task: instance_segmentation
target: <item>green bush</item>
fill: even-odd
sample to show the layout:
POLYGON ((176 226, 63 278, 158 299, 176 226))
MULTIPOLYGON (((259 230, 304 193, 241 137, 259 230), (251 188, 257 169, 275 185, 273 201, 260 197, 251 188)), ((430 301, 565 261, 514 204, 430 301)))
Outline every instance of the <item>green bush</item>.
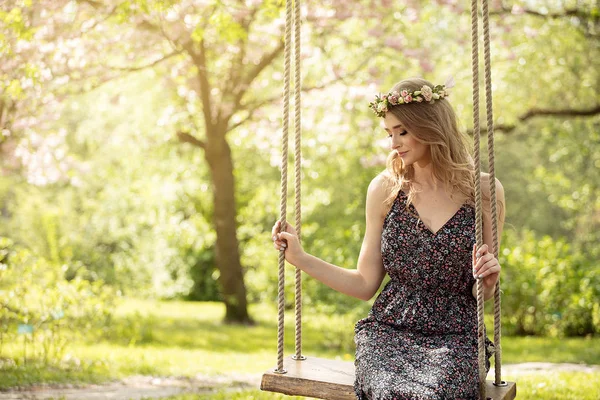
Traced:
POLYGON ((83 337, 90 339, 101 337, 118 299, 117 294, 104 285, 102 281, 91 281, 81 278, 87 273, 84 267, 80 266, 77 273, 68 280, 64 277, 69 266, 56 264, 33 254, 28 250, 18 247, 8 238, 0 237, 0 356, 3 351, 3 345, 10 342, 17 342, 19 334, 26 335, 23 339, 29 350, 26 355, 44 364, 56 364, 60 362, 69 343, 73 340, 83 337), (19 326, 23 329, 19 333, 19 326))
POLYGON ((563 239, 556 239, 546 236, 539 239, 530 231, 524 231, 520 234, 507 230, 505 234, 499 261, 503 267, 502 286, 503 328, 510 334, 526 335, 531 334, 561 336, 582 336, 600 333, 599 315, 600 285, 600 268, 591 256, 575 250, 563 239))

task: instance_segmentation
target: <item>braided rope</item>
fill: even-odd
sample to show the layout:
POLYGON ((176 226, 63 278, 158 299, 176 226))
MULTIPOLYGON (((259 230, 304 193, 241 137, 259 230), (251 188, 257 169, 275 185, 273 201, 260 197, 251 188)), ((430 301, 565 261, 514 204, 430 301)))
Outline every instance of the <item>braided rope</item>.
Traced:
MULTIPOLYGON (((499 251, 498 222, 496 192, 494 140, 494 125, 492 101, 491 67, 490 52, 489 21, 488 0, 482 0, 483 10, 484 51, 485 73, 486 99, 487 125, 488 147, 489 180, 490 182, 492 231, 493 239, 493 251, 495 256, 498 257, 499 251)), ((500 282, 498 281, 494 290, 494 333, 495 355, 495 384, 498 385, 502 383, 501 374, 501 315, 500 282)))
MULTIPOLYGON (((295 99, 294 103, 295 111, 295 180, 295 223, 299 241, 301 237, 301 138, 301 73, 300 50, 301 39, 300 30, 300 0, 295 0, 294 19, 295 37, 294 35, 295 47, 294 59, 295 67, 294 85, 295 93, 295 99)), ((302 354, 302 272, 300 268, 296 268, 295 283, 295 297, 296 325, 295 340, 296 350, 295 359, 299 360, 306 359, 302 354)))
MULTIPOLYGON (((284 53, 284 90, 283 123, 282 152, 281 164, 282 170, 281 180, 280 231, 284 232, 287 225, 286 219, 287 197, 287 175, 288 153, 289 114, 290 86, 290 64, 291 52, 290 48, 291 36, 291 1, 288 0, 286 6, 285 44, 284 53)), ((285 299, 284 295, 285 281, 285 255, 283 251, 279 251, 278 289, 278 341, 277 368, 274 372, 281 373, 285 373, 283 366, 284 340, 284 315, 285 299)))
MULTIPOLYGON (((481 176, 480 167, 480 136, 479 113, 479 70, 478 60, 479 56, 478 51, 478 13, 477 0, 471 0, 472 40, 472 61, 473 93, 474 153, 474 165, 476 173, 474 174, 476 213, 476 245, 477 249, 483 244, 482 223, 481 184, 480 183, 481 176)), ((479 378, 479 391, 480 399, 486 399, 485 375, 485 348, 484 297, 482 279, 477 279, 477 304, 478 326, 478 356, 479 378)))

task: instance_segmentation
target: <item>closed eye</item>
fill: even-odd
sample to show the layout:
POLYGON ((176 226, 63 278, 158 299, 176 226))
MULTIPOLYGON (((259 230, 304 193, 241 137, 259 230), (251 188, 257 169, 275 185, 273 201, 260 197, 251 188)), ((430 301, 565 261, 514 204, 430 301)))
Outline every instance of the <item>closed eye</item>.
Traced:
MULTIPOLYGON (((401 131, 399 133, 400 136, 403 136, 407 134, 408 132, 405 130, 401 131)), ((388 133, 387 137, 390 138, 392 137, 392 135, 388 133)))

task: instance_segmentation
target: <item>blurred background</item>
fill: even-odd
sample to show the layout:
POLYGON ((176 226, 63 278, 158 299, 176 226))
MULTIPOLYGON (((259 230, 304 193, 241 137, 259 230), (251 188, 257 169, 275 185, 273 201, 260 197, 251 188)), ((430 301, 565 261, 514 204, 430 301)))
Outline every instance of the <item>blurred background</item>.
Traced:
MULTIPOLYGON (((141 377, 183 379, 189 384, 171 399, 280 398, 256 389, 262 373, 276 364, 277 252, 271 247, 270 230, 279 216, 281 156, 285 4, 280 0, 74 0, 1 0, 0 15, 0 390, 57 388, 141 377)), ((501 251, 504 360, 509 380, 517 380, 522 398, 598 399, 600 372, 600 134, 600 13, 597 0, 493 0, 489 4, 497 176, 506 190, 507 211, 501 251), (511 363, 552 363, 542 372, 533 368, 509 369, 511 363), (581 364, 579 369, 561 370, 563 363, 581 364)), ((302 2, 302 241, 306 251, 334 264, 355 269, 365 227, 365 200, 368 183, 383 169, 389 149, 385 131, 367 106, 377 92, 386 92, 399 80, 417 75, 439 85, 452 75, 456 83, 450 98, 464 130, 472 135, 471 24, 469 2, 452 0, 356 1, 331 0, 302 2)), ((311 278, 304 278, 305 353, 350 361, 354 358, 353 325, 373 304, 339 294, 311 278)), ((293 268, 287 267, 286 350, 293 353, 293 268)), ((293 140, 290 142, 288 221, 293 221, 293 140)), ((482 86, 482 125, 486 121, 482 86)))

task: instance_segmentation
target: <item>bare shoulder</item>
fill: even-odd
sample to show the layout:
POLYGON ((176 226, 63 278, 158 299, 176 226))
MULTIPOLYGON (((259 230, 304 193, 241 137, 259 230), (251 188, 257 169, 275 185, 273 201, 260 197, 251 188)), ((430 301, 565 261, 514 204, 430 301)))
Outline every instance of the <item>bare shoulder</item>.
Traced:
POLYGON ((373 190, 374 191, 385 193, 389 193, 390 186, 392 182, 392 178, 390 176, 388 171, 384 170, 377 175, 373 178, 369 185, 369 191, 373 190))
POLYGON ((371 211, 370 215, 374 216, 378 216, 383 220, 388 210, 385 204, 385 200, 389 197, 392 189, 393 183, 392 179, 387 171, 383 171, 373 178, 369 185, 367 192, 367 209, 371 211))
MULTIPOLYGON (((488 215, 488 217, 491 210, 490 204, 491 200, 491 188, 490 175, 487 173, 481 173, 481 189, 483 197, 483 205, 484 215, 488 215)), ((500 181, 496 177, 495 181, 496 197, 496 202, 498 209, 499 222, 503 223, 505 216, 505 211, 506 207, 504 189, 500 181)))
MULTIPOLYGON (((481 172, 481 189, 485 196, 489 198, 491 191, 490 178, 490 174, 481 172)), ((503 203, 504 201, 504 189, 499 179, 495 177, 495 185, 497 200, 503 203)))

